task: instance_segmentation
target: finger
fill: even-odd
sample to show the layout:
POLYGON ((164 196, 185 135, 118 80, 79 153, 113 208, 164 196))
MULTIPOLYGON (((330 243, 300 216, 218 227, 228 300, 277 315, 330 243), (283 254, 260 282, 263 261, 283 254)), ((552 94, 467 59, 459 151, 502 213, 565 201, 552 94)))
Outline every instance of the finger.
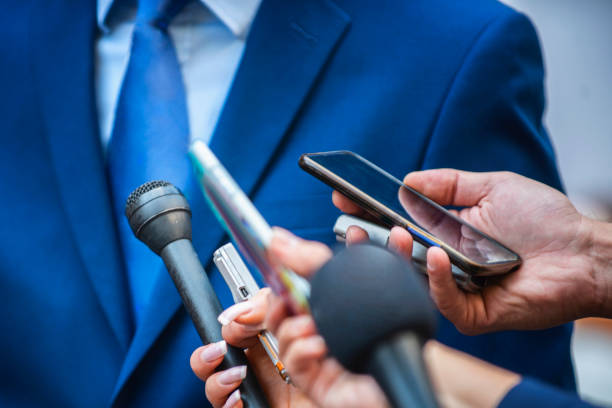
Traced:
POLYGON ((229 324, 222 326, 222 337, 230 345, 243 349, 251 347, 258 343, 258 338, 257 336, 264 328, 263 324, 257 325, 244 325, 234 322, 230 322, 229 324))
POLYGON ((346 232, 346 242, 347 246, 365 242, 369 241, 369 236, 367 232, 363 229, 354 225, 350 225, 346 232))
POLYGON ((197 348, 192 354, 190 358, 190 363, 192 370, 197 377, 203 381, 206 381, 210 375, 214 372, 215 368, 223 361, 223 358, 227 351, 227 346, 224 340, 219 342, 213 343, 197 348))
POLYGON ((353 201, 338 191, 334 190, 332 194, 332 201, 335 206, 340 210, 345 213, 353 215, 361 216, 367 213, 353 201))
POLYGON ((394 226, 391 230, 389 237, 388 246, 390 249, 404 257, 405 259, 410 260, 412 255, 413 243, 413 239, 410 233, 404 228, 398 226, 394 226))
POLYGON ((312 363, 322 359, 327 355, 327 347, 323 338, 319 335, 312 335, 310 336, 296 339, 288 345, 286 350, 283 355, 283 359, 289 371, 297 374, 305 370, 312 363))
POLYGON ((269 246, 268 251, 274 260, 291 269, 300 275, 308 277, 318 270, 321 266, 331 258, 332 254, 331 250, 325 245, 319 242, 304 240, 281 228, 275 227, 274 234, 269 246))
POLYGON ((435 247, 431 247, 427 252, 427 271, 429 282, 430 294, 435 304, 443 315, 456 325, 461 326, 464 322, 458 320, 464 315, 465 299, 465 295, 457 286, 452 276, 450 259, 446 253, 441 248, 435 247))
POLYGON ((248 300, 234 305, 224 311, 219 315, 218 319, 222 326, 222 336, 228 343, 236 347, 247 348, 257 344, 257 336, 264 328, 264 322, 268 307, 268 296, 270 292, 269 288, 264 288, 257 293, 254 297, 248 300))
POLYGON ((235 304, 226 309, 218 316, 217 320, 223 325, 227 325, 237 319, 239 316, 249 314, 254 312, 255 304, 250 298, 249 300, 235 304))
POLYGON ((241 399, 240 389, 236 389, 228 398, 222 408, 243 408, 244 405, 242 400, 241 399))
POLYGON ((437 169, 433 170, 420 171, 409 173, 404 179, 404 183, 441 205, 470 206, 476 205, 483 197, 485 197, 501 176, 501 173, 491 172, 485 173, 469 172, 451 169, 437 169))
POLYGON ((277 333, 277 337, 279 345, 279 354, 282 356, 292 342, 299 338, 318 334, 312 316, 308 315, 302 315, 285 319, 279 327, 277 333))
POLYGON ((268 298, 271 293, 270 288, 263 288, 257 292, 249 301, 252 305, 252 308, 250 312, 238 315, 234 321, 241 324, 250 325, 259 325, 263 324, 267 312, 268 306, 268 298))
MULTIPOLYGON (((210 376, 206 382, 205 387, 206 396, 209 401, 215 408, 222 407, 236 407, 238 402, 235 395, 232 396, 232 400, 229 400, 230 395, 236 391, 247 374, 247 367, 243 365, 241 366, 236 366, 229 369, 218 372, 210 376), (232 405, 226 404, 226 402, 230 402, 232 405)), ((238 397, 240 396, 238 392, 238 397)))
POLYGON ((377 218, 372 215, 362 208, 357 204, 349 198, 345 196, 341 193, 337 191, 333 191, 332 196, 332 201, 335 206, 343 212, 363 219, 371 221, 377 223, 377 218))
POLYGON ((265 320, 265 327, 274 334, 276 335, 278 328, 282 322, 289 314, 289 312, 286 303, 279 297, 272 294, 270 296, 268 313, 265 320))

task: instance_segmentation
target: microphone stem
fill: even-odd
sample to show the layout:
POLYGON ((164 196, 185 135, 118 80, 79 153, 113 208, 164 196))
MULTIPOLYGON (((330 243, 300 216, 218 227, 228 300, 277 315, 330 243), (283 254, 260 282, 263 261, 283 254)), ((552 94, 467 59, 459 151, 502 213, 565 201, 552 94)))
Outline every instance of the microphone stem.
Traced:
POLYGON ((422 355, 422 342, 414 333, 402 333, 388 340, 378 344, 370 356, 366 369, 369 374, 373 375, 385 393, 388 399, 393 407, 409 407, 434 408, 438 407, 426 370, 422 355))
POLYGON ((216 318, 221 311, 221 306, 202 266, 193 248, 191 241, 187 239, 181 239, 167 245, 160 254, 190 316, 200 337, 205 344, 222 340, 220 330, 212 330, 209 328, 216 328, 219 324, 216 318))
MULTIPOLYGON (((180 239, 169 244, 163 248, 160 254, 190 316, 203 343, 207 344, 222 340, 221 329, 217 316, 221 313, 222 308, 190 240, 186 239, 180 239)), ((255 377, 252 373, 244 379, 241 388, 241 396, 245 407, 263 407, 267 406, 265 398, 262 391, 258 385, 255 377)), ((222 370, 236 366, 249 364, 242 350, 228 345, 228 351, 218 369, 222 370)))

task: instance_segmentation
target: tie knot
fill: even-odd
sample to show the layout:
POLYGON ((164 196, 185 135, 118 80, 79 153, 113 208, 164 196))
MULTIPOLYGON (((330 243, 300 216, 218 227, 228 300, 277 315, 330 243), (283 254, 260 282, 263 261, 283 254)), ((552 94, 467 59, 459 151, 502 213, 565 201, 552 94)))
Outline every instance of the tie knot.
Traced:
POLYGON ((138 4, 137 23, 142 23, 152 25, 162 29, 166 29, 170 22, 184 7, 190 0, 138 0, 138 4))

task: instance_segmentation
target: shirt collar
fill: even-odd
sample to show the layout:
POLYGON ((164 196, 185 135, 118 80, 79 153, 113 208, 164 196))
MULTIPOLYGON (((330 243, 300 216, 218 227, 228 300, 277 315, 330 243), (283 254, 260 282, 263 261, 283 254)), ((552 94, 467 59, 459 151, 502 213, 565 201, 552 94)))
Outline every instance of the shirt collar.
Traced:
MULTIPOLYGON (((225 25, 230 29, 235 36, 243 38, 245 37, 258 9, 261 0, 197 0, 210 10, 225 25)), ((108 30, 105 20, 114 2, 122 3, 118 0, 97 0, 97 19, 98 27, 104 31, 108 30)))

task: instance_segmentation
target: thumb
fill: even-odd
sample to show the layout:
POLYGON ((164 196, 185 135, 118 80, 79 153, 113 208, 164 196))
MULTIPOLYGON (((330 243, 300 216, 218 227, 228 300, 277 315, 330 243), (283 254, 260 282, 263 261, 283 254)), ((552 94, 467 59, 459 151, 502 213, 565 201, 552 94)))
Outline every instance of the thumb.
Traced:
POLYGON ((405 176, 404 183, 441 205, 470 206, 475 205, 488 194, 501 176, 499 172, 478 173, 451 169, 437 169, 431 170, 412 172, 405 176))
POLYGON ((444 250, 437 247, 431 247, 427 252, 427 271, 429 282, 430 294, 434 302, 442 314, 454 324, 460 326, 464 325, 460 318, 464 315, 465 301, 465 293, 458 288, 452 276, 450 259, 444 250))

